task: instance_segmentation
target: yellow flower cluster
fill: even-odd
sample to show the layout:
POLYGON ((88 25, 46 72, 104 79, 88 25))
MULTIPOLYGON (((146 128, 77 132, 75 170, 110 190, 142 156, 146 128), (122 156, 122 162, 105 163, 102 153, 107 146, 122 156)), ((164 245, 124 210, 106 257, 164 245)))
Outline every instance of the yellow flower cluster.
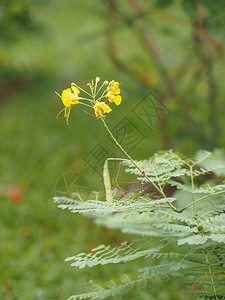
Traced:
POLYGON ((120 93, 119 83, 113 80, 109 82, 108 81, 104 81, 101 87, 97 89, 98 82, 100 81, 100 77, 96 77, 95 82, 92 79, 92 83, 87 83, 90 89, 90 93, 78 87, 75 83, 71 83, 71 88, 64 89, 61 96, 56 92, 56 93, 61 99, 65 107, 58 113, 57 117, 58 119, 59 114, 64 111, 64 116, 68 124, 69 115, 73 105, 80 104, 93 109, 94 113, 97 118, 105 118, 104 114, 112 111, 110 104, 114 102, 117 106, 120 104, 122 99, 120 93), (79 97, 80 90, 86 94, 85 97, 79 97), (107 86, 103 93, 99 97, 99 92, 106 86, 107 86), (86 101, 89 101, 88 105, 86 101), (108 104, 106 103, 108 100, 108 104))

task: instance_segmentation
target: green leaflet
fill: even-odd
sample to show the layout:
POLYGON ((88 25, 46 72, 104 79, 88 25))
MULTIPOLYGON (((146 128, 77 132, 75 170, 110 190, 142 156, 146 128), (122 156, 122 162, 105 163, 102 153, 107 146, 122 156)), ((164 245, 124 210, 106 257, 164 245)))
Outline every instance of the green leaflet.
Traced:
POLYGON ((98 246, 99 247, 93 249, 91 253, 81 253, 72 257, 68 257, 65 261, 69 261, 71 264, 71 266, 79 267, 81 269, 85 267, 93 267, 100 264, 100 265, 113 264, 123 263, 137 259, 142 257, 147 258, 152 258, 152 259, 161 257, 165 258, 170 257, 170 258, 179 256, 179 253, 160 251, 162 247, 151 248, 147 249, 142 248, 136 249, 132 243, 127 242, 122 244, 118 247, 114 247, 102 245, 98 246))
POLYGON ((196 245, 203 244, 207 241, 208 237, 204 236, 203 237, 200 235, 193 235, 195 236, 190 236, 186 238, 178 240, 178 245, 182 245, 186 243, 190 244, 191 245, 196 245))

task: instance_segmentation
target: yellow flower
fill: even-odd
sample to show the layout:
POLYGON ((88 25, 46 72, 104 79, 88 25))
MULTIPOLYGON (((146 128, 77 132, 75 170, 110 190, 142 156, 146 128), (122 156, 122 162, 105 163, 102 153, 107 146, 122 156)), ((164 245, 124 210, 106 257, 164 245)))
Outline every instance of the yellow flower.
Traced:
POLYGON ((113 79, 112 81, 110 81, 109 85, 107 89, 107 90, 113 94, 120 94, 119 83, 114 81, 113 79))
POLYGON ((108 94, 108 99, 110 103, 114 102, 117 106, 118 105, 120 104, 122 99, 120 95, 108 94))
POLYGON ((64 112, 64 116, 66 119, 68 125, 68 121, 71 109, 72 109, 72 105, 78 104, 79 103, 78 99, 78 95, 80 92, 78 88, 76 87, 74 83, 72 83, 71 86, 71 88, 68 88, 62 92, 62 96, 60 96, 57 92, 56 94, 61 98, 63 103, 65 107, 58 113, 57 117, 57 119, 59 115, 63 110, 64 112))
POLYGON ((76 104, 80 103, 78 101, 78 95, 80 91, 76 88, 72 86, 73 92, 72 92, 71 88, 65 89, 67 90, 63 90, 61 99, 62 99, 63 104, 67 107, 72 107, 70 106, 76 104))
POLYGON ((102 114, 107 113, 108 113, 112 111, 112 109, 104 102, 99 102, 97 101, 93 108, 94 108, 95 114, 98 117, 106 117, 102 114))
POLYGON ((107 93, 106 95, 108 99, 108 100, 110 103, 115 102, 116 105, 119 105, 120 104, 122 99, 120 95, 118 94, 120 94, 119 83, 114 81, 113 79, 112 82, 111 80, 107 89, 107 93))

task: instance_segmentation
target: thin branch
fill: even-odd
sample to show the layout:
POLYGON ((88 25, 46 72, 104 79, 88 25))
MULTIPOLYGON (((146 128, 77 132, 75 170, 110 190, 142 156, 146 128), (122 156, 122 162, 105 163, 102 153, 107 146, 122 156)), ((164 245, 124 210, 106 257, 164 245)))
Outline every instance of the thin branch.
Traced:
POLYGON ((184 207, 184 208, 179 211, 180 214, 182 212, 191 206, 199 202, 200 201, 201 201, 209 197, 220 194, 225 193, 225 191, 218 191, 220 192, 212 193, 210 194, 202 197, 194 201, 188 205, 184 207))

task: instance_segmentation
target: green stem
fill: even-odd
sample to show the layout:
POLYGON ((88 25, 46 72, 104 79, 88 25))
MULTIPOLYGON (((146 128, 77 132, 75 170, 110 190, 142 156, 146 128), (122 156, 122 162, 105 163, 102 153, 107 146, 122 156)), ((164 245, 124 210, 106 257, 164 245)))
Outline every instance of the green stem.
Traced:
POLYGON ((94 107, 85 103, 79 102, 79 104, 81 104, 85 106, 93 108, 94 107))
POLYGON ((108 90, 105 90, 100 97, 99 99, 98 97, 98 101, 99 101, 104 97, 106 97, 105 94, 107 91, 108 90))
MULTIPOLYGON (((118 142, 114 136, 113 135, 106 123, 102 116, 101 119, 106 129, 115 143, 120 149, 129 159, 133 164, 140 172, 142 175, 144 171, 144 170, 141 169, 132 158, 123 148, 118 142)), ((160 189, 155 183, 151 181, 149 177, 144 173, 145 178, 152 184, 161 195, 165 198, 167 198, 164 192, 160 190, 160 189)), ((178 212, 178 210, 171 204, 173 203, 168 202, 169 206, 175 211, 178 212)))
POLYGON ((205 256, 209 271, 209 273, 212 284, 215 297, 216 300, 218 300, 216 290, 214 281, 213 276, 210 265, 207 254, 205 252, 205 256))
POLYGON ((82 97, 78 97, 78 100, 81 100, 79 99, 84 100, 91 102, 93 102, 93 100, 91 99, 86 98, 82 97))
POLYGON ((76 87, 91 97, 92 97, 92 95, 80 87, 75 83, 73 83, 76 87))
POLYGON ((105 85, 104 82, 102 85, 96 93, 95 96, 99 95, 98 94, 105 85))
POLYGON ((212 196, 220 194, 225 193, 225 191, 221 191, 219 192, 213 193, 202 197, 198 199, 186 206, 182 209, 178 212, 182 212, 191 206, 198 202, 211 196, 212 196))
POLYGON ((56 96, 57 95, 62 99, 61 95, 55 91, 56 96))
POLYGON ((184 256, 179 262, 180 265, 186 258, 192 254, 194 250, 190 251, 188 254, 184 255, 184 256))
POLYGON ((191 165, 190 170, 191 174, 191 178, 192 192, 192 196, 193 202, 192 200, 193 206, 193 218, 195 214, 195 208, 194 204, 195 200, 194 193, 194 185, 193 172, 193 168, 191 165))
POLYGON ((95 101, 96 94, 97 82, 96 80, 95 83, 93 95, 93 100, 95 101))

